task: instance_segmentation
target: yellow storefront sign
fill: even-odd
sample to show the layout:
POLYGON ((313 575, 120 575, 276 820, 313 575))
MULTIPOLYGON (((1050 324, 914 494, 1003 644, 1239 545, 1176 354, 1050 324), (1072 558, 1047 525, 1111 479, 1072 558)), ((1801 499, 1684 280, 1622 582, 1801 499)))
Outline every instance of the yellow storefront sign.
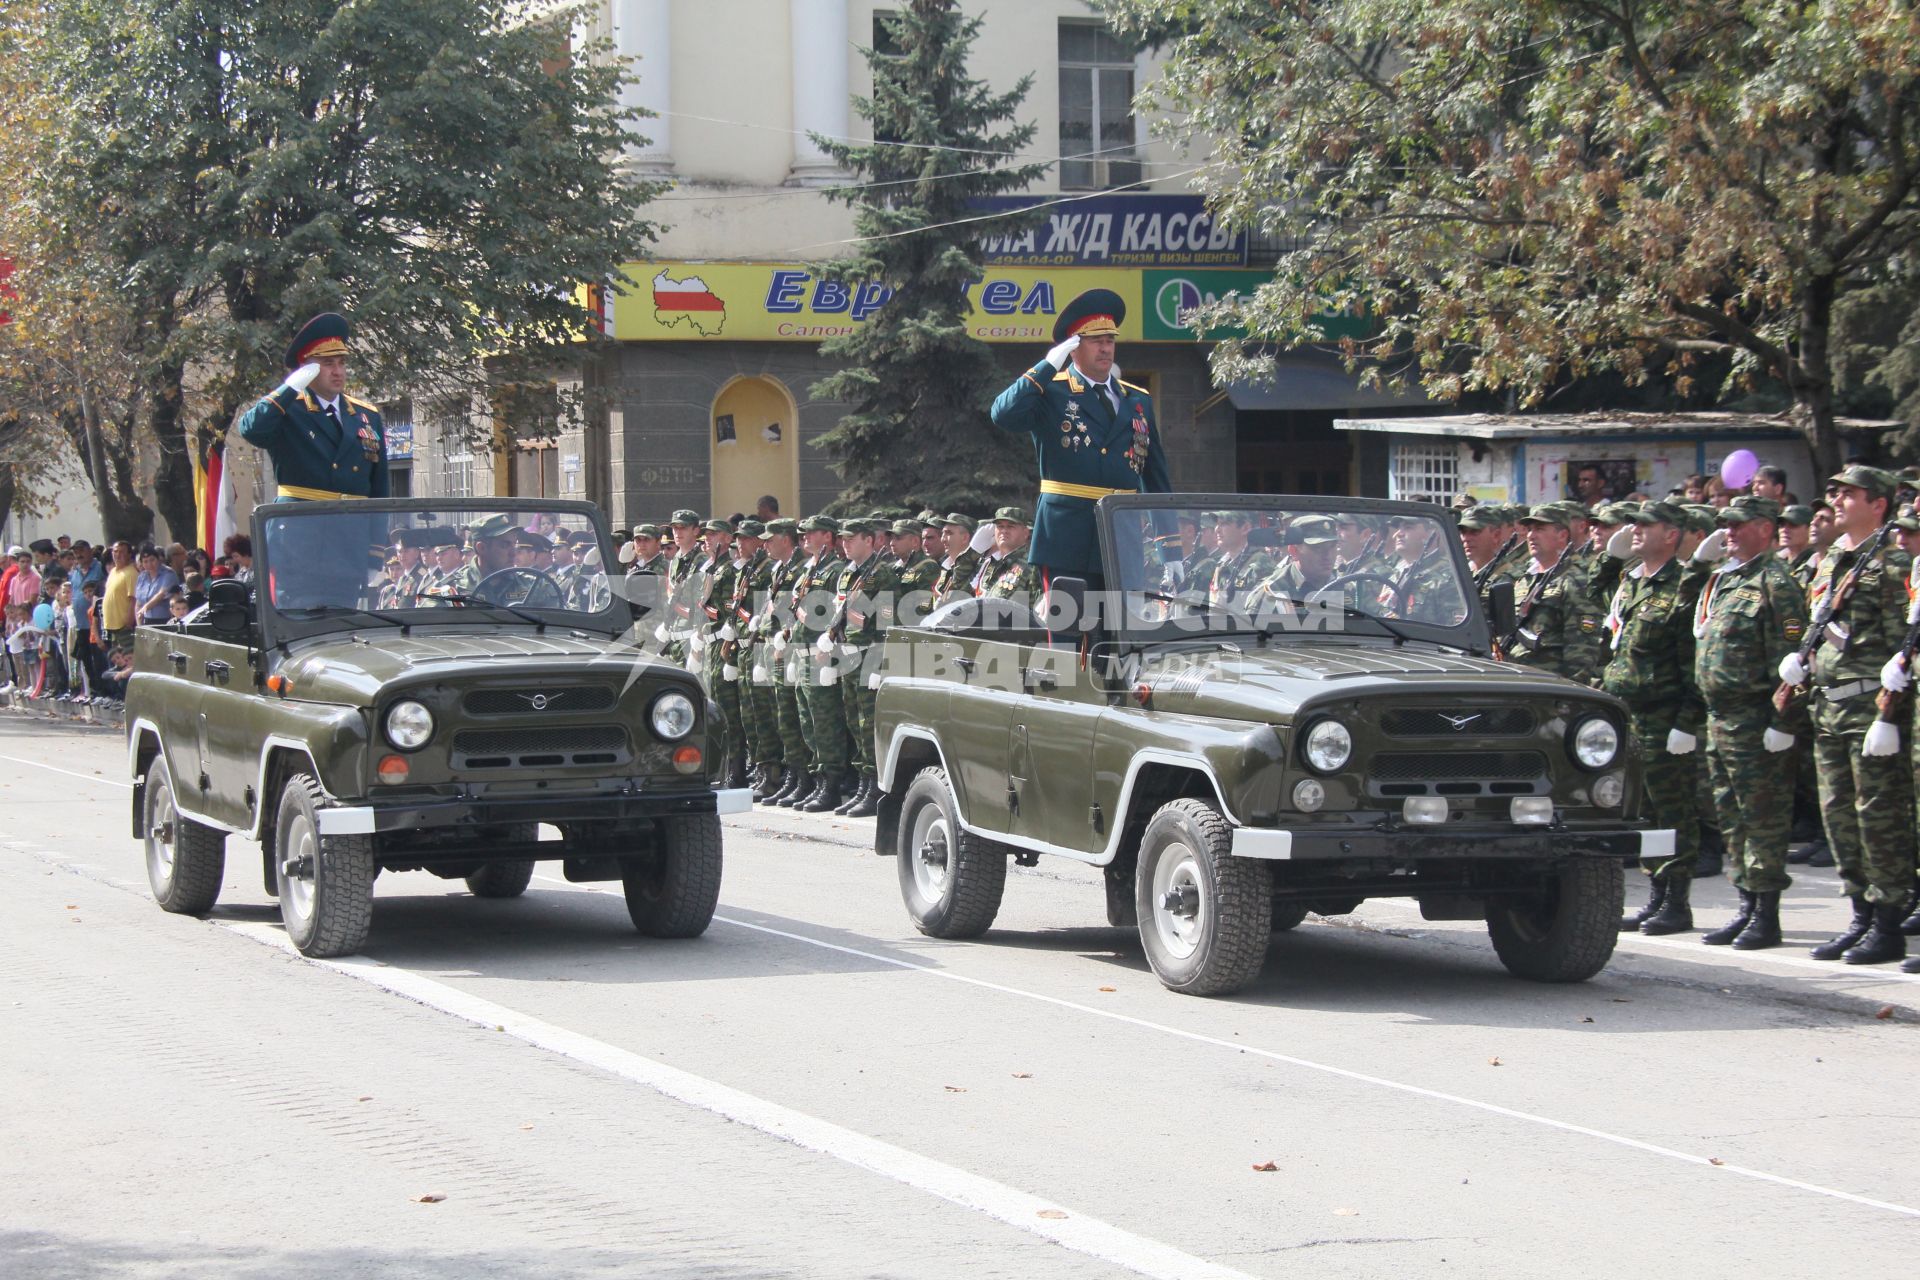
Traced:
MULTIPOLYGON (((626 273, 639 287, 614 297, 611 334, 618 339, 644 341, 777 341, 816 342, 850 333, 891 301, 892 289, 878 285, 849 286, 823 279, 801 264, 702 262, 627 263, 626 273)), ((1051 342, 1052 327, 1059 310, 1086 289, 1107 288, 1126 300, 1129 316, 1122 338, 1139 336, 1141 272, 1124 270, 990 267, 968 291, 970 332, 983 341, 1018 343, 1051 342)))

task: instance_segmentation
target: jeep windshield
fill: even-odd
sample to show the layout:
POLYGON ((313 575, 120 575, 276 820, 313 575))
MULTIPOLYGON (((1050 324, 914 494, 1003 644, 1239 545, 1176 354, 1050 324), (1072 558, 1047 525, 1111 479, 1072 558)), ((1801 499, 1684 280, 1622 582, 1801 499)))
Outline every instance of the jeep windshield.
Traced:
POLYGON ((1463 647, 1484 648, 1483 629, 1451 519, 1444 510, 1417 504, 1346 498, 1301 498, 1179 494, 1102 499, 1101 507, 1109 590, 1117 590, 1122 631, 1137 637, 1158 639, 1229 634, 1335 633, 1429 639, 1463 647))
POLYGON ((513 625, 568 625, 615 631, 631 622, 630 609, 615 609, 616 587, 605 570, 607 537, 596 510, 584 504, 393 500, 361 503, 281 503, 257 509, 255 542, 261 554, 256 594, 280 638, 343 628, 485 622, 513 625))

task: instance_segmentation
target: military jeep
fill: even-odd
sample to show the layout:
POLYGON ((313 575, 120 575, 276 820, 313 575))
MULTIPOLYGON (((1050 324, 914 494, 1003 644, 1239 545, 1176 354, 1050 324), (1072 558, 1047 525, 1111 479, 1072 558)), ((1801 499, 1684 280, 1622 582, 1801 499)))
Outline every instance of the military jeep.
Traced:
POLYGON ((694 676, 627 643, 642 611, 601 567, 612 563, 605 521, 592 505, 550 501, 384 500, 263 505, 253 511, 253 581, 214 580, 205 607, 170 625, 139 627, 127 700, 134 836, 142 841, 153 895, 165 911, 201 915, 213 909, 223 882, 225 841, 237 835, 259 842, 263 880, 300 952, 334 957, 359 950, 371 925, 374 878, 383 870, 421 870, 464 882, 476 897, 513 898, 527 890, 537 861, 557 862, 567 881, 622 881, 633 925, 652 937, 695 937, 710 923, 723 869, 719 814, 749 808, 748 792, 718 791, 709 735, 718 715, 694 676), (552 563, 531 544, 569 542, 552 563), (463 530, 472 531, 472 562, 461 549, 463 530))
POLYGON ((1672 847, 1672 832, 1643 829, 1639 764, 1621 704, 1606 694, 1490 656, 1490 632, 1448 514, 1430 505, 1361 499, 1185 494, 1106 496, 1097 503, 1105 588, 1056 577, 1044 602, 959 601, 890 634, 875 720, 882 788, 875 852, 895 856, 904 903, 920 932, 947 939, 979 936, 993 924, 1011 860, 1032 866, 1044 853, 1104 868, 1108 922, 1137 928, 1148 963, 1166 987, 1194 995, 1232 992, 1260 973, 1273 933, 1383 897, 1414 898, 1427 920, 1484 920, 1497 956, 1513 974, 1547 982, 1583 981, 1605 967, 1615 943, 1626 863, 1672 847), (1224 573, 1171 553, 1217 516, 1247 540, 1224 573))

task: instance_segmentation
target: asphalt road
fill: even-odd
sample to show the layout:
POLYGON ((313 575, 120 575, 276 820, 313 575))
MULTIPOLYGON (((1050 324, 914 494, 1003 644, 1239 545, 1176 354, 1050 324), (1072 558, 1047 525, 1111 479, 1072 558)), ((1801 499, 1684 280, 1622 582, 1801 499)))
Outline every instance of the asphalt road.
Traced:
MULTIPOLYGON (((232 840, 222 904, 208 922, 166 915, 151 903, 129 820, 124 746, 114 732, 46 726, 5 714, 0 727, 0 1269, 5 1277, 1192 1276, 1690 1276, 1907 1275, 1920 1234, 1920 978, 1814 963, 1798 948, 1741 957, 1683 938, 1626 941, 1606 974, 1582 986, 1544 987, 1509 978, 1476 925, 1430 924, 1395 902, 1276 937, 1261 981, 1228 1000, 1180 998, 1155 983, 1130 932, 1105 927, 1096 877, 1069 864, 1014 871, 997 928, 979 943, 940 943, 914 933, 899 902, 893 862, 870 854, 871 823, 760 812, 729 819, 721 914, 701 940, 657 943, 633 933, 618 895, 541 876, 519 901, 483 901, 426 874, 381 876, 371 945, 356 961, 312 964, 288 951, 251 846, 232 840)), ((1810 943, 1841 923, 1829 873, 1812 872, 1790 895, 1789 934, 1810 943)), ((1701 919, 1717 924, 1731 893, 1722 880, 1703 887, 1701 919)))

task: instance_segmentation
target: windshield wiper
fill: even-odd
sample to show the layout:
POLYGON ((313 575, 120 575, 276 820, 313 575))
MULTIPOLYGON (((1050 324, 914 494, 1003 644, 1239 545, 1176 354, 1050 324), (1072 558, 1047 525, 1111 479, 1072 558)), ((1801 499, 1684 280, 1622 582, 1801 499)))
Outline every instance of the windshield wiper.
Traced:
POLYGON ((1405 643, 1418 638, 1405 631, 1393 620, 1357 607, 1345 601, 1340 601, 1344 616, 1351 617, 1365 618, 1377 623, 1399 643, 1405 643))
POLYGON ((329 617, 351 616, 370 618, 389 625, 408 626, 414 619, 396 616, 392 612, 335 604, 325 604, 296 608, 280 608, 276 611, 283 617, 298 620, 305 620, 329 617))
POLYGON ((548 619, 507 602, 495 601, 463 593, 440 593, 414 592, 414 599, 431 599, 504 610, 543 629, 548 625, 548 619))

